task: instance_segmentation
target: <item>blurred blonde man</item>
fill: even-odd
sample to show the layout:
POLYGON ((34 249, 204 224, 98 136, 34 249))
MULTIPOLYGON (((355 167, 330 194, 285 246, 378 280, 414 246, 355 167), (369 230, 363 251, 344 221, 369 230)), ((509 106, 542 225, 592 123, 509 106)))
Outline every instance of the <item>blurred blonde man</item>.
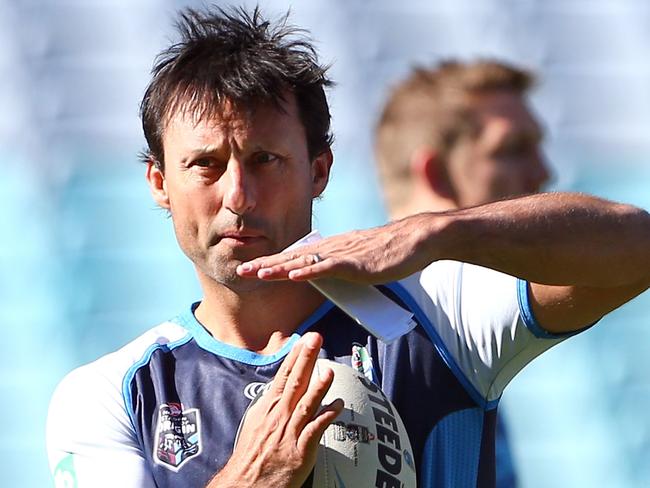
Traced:
POLYGON ((527 106, 525 96, 535 80, 530 73, 503 63, 488 61, 480 61, 473 63, 445 62, 432 69, 417 68, 393 90, 380 118, 376 135, 376 153, 390 217, 397 218, 424 211, 440 211, 477 205, 505 198, 537 192, 550 177, 541 153, 542 130, 527 106))
MULTIPOLYGON (((532 73, 497 61, 479 61, 474 63, 446 62, 432 69, 418 68, 394 88, 382 112, 376 135, 376 153, 388 211, 393 220, 424 211, 442 211, 479 205, 505 198, 537 192, 550 177, 541 153, 542 130, 527 106, 525 96, 534 83, 532 73)), ((497 487, 510 488, 518 485, 503 421, 500 417, 497 429, 497 487)))

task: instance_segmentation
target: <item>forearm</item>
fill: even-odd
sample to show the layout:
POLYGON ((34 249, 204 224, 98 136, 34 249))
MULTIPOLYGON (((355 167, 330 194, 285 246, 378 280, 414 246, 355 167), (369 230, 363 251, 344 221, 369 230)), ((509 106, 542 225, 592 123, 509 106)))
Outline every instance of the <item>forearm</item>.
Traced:
POLYGON ((232 473, 229 473, 227 468, 225 468, 215 475, 206 486, 205 488, 240 488, 253 487, 254 485, 243 479, 243 477, 234 476, 232 473))
POLYGON ((472 263, 491 268, 538 283, 600 287, 608 287, 650 282, 650 215, 641 209, 580 194, 556 193, 536 195, 440 214, 429 214, 423 223, 427 236, 423 246, 430 260, 449 259, 472 263))
POLYGON ((345 233, 318 241, 287 252, 257 258, 238 267, 239 276, 268 280, 289 280, 299 281, 333 278, 367 284, 379 284, 402 279, 424 268, 432 262, 445 259, 472 263, 531 281, 530 297, 535 315, 541 326, 558 333, 574 330, 592 322, 650 287, 650 215, 641 209, 580 194, 538 194, 467 209, 440 213, 424 213, 404 218, 381 227, 345 233))
POLYGON ((222 470, 214 476, 206 486, 205 488, 238 488, 241 486, 246 486, 242 483, 237 483, 236 480, 229 477, 226 471, 222 470))

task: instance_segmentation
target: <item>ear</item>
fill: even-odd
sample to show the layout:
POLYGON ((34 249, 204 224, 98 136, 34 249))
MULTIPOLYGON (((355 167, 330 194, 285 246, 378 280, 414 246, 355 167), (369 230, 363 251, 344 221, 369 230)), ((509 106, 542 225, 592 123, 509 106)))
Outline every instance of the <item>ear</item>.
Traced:
POLYGON ((146 178, 154 201, 162 208, 169 210, 170 206, 165 176, 163 170, 152 160, 147 161, 146 174, 146 178))
POLYGON ((315 198, 321 195, 325 189, 329 180, 330 171, 333 161, 333 155, 331 150, 329 147, 324 151, 322 152, 312 160, 311 165, 312 189, 312 197, 315 198))
POLYGON ((411 158, 411 172, 416 184, 426 189, 437 196, 447 199, 453 198, 453 187, 449 179, 445 159, 435 150, 428 147, 424 147, 415 151, 411 158))

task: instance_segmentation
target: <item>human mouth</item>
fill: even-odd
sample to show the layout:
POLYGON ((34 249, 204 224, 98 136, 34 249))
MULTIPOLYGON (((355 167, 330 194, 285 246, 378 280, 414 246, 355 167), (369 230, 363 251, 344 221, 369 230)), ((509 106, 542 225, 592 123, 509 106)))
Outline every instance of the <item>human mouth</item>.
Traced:
POLYGON ((230 231, 222 233, 220 237, 220 241, 225 244, 236 247, 253 245, 258 243, 265 239, 264 235, 258 232, 254 231, 242 230, 244 231, 230 231))

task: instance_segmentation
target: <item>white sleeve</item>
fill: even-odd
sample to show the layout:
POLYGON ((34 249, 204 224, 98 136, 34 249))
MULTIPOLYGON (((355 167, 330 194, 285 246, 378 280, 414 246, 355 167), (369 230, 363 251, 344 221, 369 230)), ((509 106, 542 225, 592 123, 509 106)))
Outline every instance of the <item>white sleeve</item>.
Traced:
POLYGON ((530 307, 527 282, 493 270, 474 265, 452 261, 440 261, 434 263, 421 272, 400 282, 413 298, 420 309, 433 340, 449 361, 452 368, 457 370, 472 387, 474 393, 488 405, 499 399, 505 387, 516 374, 534 358, 572 334, 555 335, 545 331, 536 323, 530 307))
POLYGON ((155 483, 147 467, 124 403, 120 374, 113 375, 97 367, 97 362, 72 371, 58 386, 50 403, 47 424, 47 448, 50 467, 56 487, 99 488, 155 488, 155 483))

